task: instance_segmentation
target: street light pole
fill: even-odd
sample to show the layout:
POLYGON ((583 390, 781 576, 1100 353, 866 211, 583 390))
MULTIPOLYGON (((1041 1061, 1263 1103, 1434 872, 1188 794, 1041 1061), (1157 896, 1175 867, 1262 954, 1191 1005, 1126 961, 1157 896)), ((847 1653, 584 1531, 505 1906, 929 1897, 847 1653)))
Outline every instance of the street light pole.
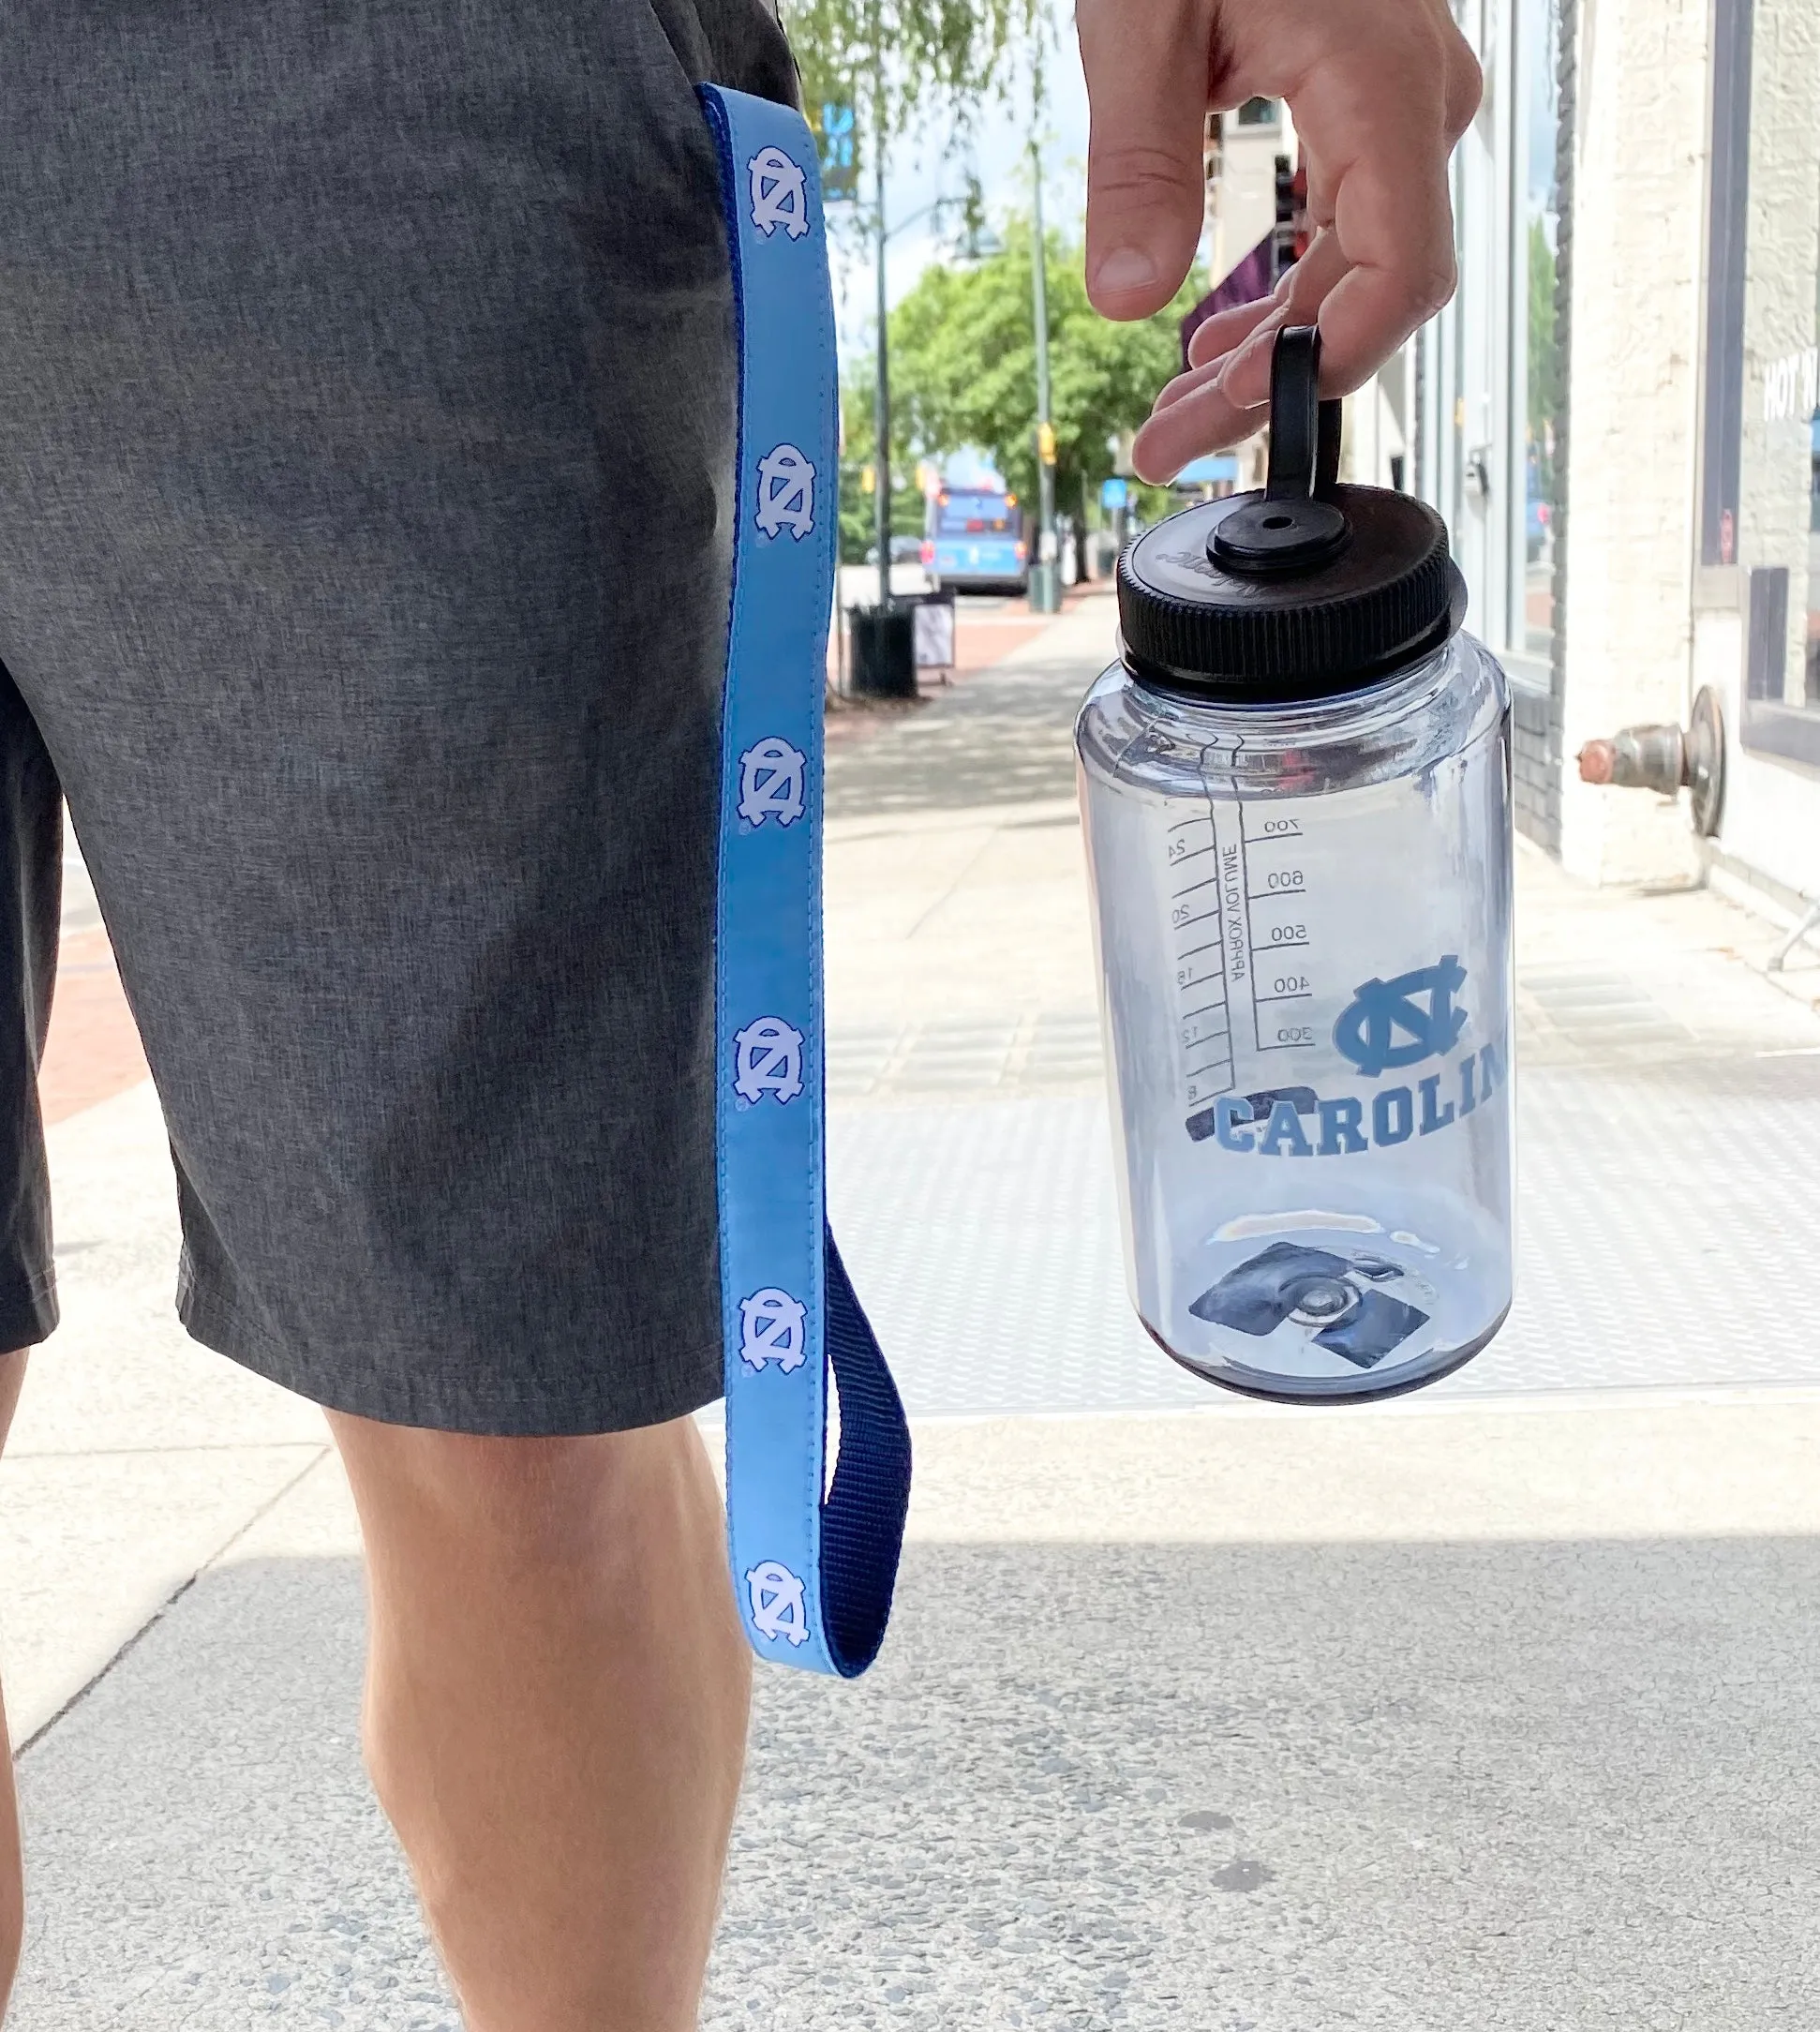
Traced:
POLYGON ((890 604, 890 526, 891 522, 890 411, 888 349, 886 181, 884 136, 884 84, 877 13, 874 8, 873 138, 874 142, 876 259, 875 513, 878 573, 878 605, 882 610, 890 604))
POLYGON ((1046 248, 1042 207, 1042 168, 1039 145, 1034 136, 1029 144, 1033 172, 1033 306, 1036 352, 1038 503, 1037 559, 1031 575, 1032 605, 1041 611, 1052 611, 1055 604, 1051 584, 1051 558, 1054 506, 1053 433, 1051 413, 1051 392, 1046 291, 1046 248))

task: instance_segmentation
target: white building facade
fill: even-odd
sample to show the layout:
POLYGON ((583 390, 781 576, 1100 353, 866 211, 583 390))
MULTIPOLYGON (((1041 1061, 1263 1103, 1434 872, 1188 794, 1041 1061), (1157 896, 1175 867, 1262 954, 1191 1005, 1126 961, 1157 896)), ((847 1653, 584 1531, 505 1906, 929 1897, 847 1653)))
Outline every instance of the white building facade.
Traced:
POLYGON ((1459 16, 1486 72, 1486 100, 1454 165, 1461 278, 1457 299, 1410 349, 1410 482, 1446 515, 1471 595, 1469 625, 1504 657, 1516 687, 1519 822, 1575 873, 1594 881, 1712 880, 1783 912, 1820 893, 1820 502, 1814 488, 1820 408, 1820 0, 1458 0, 1459 16), (1725 731, 1725 795, 1715 831, 1696 838, 1683 800, 1582 784, 1573 759, 1582 743, 1636 723, 1686 723, 1703 687, 1717 702, 1725 731))

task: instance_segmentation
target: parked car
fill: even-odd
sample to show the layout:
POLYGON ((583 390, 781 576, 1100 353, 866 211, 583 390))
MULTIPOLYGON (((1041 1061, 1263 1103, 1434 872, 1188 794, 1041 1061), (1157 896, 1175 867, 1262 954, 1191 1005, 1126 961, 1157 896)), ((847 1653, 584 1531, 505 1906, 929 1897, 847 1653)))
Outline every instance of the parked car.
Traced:
MULTIPOLYGON (((894 534, 890 540, 889 550, 891 564, 915 563, 921 561, 923 547, 922 540, 912 534, 894 534)), ((875 543, 868 546, 864 560, 865 564, 875 566, 877 561, 877 548, 875 543)))

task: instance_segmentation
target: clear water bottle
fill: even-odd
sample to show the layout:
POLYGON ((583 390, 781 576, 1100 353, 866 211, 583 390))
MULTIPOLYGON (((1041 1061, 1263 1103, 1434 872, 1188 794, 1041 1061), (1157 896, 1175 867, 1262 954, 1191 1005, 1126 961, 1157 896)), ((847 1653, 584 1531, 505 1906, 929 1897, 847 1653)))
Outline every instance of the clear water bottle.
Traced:
POLYGON ((1088 695, 1076 726, 1133 1299, 1145 1327, 1172 1357, 1204 1378, 1261 1397, 1301 1401, 1383 1397, 1436 1380, 1484 1348, 1503 1322, 1512 1296, 1512 818, 1507 680, 1493 657, 1461 629, 1465 592, 1440 516, 1395 491, 1336 485, 1339 405, 1317 403, 1318 335, 1290 329, 1275 348, 1268 487, 1187 509, 1139 536, 1119 563, 1122 654, 1088 695))

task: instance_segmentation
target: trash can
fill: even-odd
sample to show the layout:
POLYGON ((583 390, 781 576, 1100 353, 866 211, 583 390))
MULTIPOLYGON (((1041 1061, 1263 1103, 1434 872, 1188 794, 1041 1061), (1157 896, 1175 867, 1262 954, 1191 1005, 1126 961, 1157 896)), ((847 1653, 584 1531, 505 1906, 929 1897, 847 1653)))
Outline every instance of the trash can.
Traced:
POLYGON ((1058 613, 1062 604, 1062 590, 1058 566, 1050 562, 1038 562, 1031 565, 1029 575, 1028 602, 1032 612, 1045 614, 1058 613))
POLYGON ((917 695, 913 614, 910 606, 858 606, 851 610, 852 647, 851 689, 855 695, 888 698, 912 698, 917 695))

